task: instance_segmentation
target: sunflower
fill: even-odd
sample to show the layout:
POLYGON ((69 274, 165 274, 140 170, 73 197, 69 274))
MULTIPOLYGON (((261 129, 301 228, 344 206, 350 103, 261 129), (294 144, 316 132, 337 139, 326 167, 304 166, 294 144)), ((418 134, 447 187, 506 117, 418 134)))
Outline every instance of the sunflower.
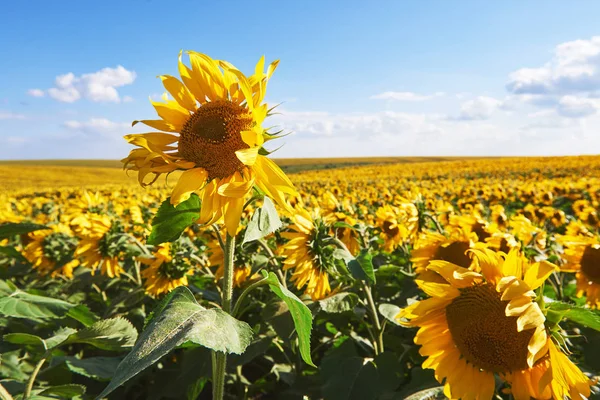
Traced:
POLYGON ((506 255, 486 249, 473 249, 472 253, 474 261, 472 270, 444 261, 432 261, 427 268, 443 277, 444 283, 416 280, 419 287, 431 297, 414 303, 400 311, 396 318, 401 325, 420 327, 414 339, 416 344, 421 345, 420 354, 427 357, 422 368, 434 369, 436 380, 445 384, 444 393, 451 399, 491 399, 495 389, 495 374, 511 384, 511 390, 516 400, 565 398, 559 394, 576 395, 589 395, 589 380, 554 345, 545 328, 545 317, 535 299, 535 291, 557 267, 545 261, 531 265, 516 249, 506 255))
POLYGON ((118 258, 120 250, 118 244, 120 243, 112 238, 113 224, 109 217, 95 214, 88 214, 83 218, 78 218, 74 228, 80 239, 79 243, 75 251, 75 256, 82 258, 81 265, 91 269, 93 275, 97 269, 100 269, 102 274, 111 278, 120 276, 123 271, 118 258))
POLYGON ((568 262, 560 268, 564 272, 575 272, 577 281, 577 291, 576 295, 579 297, 585 295, 587 299, 587 304, 595 308, 600 308, 600 243, 596 237, 572 236, 557 236, 557 241, 565 247, 563 258, 568 262))
POLYGON ((140 273, 145 280, 145 290, 151 297, 156 297, 162 294, 167 293, 180 286, 188 286, 188 281, 187 276, 192 275, 194 271, 190 266, 190 261, 184 257, 175 257, 178 247, 176 241, 174 245, 168 242, 158 246, 154 252, 152 257, 138 257, 138 260, 142 263, 149 266, 140 273))
POLYGON ((306 210, 298 208, 292 218, 294 224, 290 226, 293 232, 282 232, 281 236, 290 240, 280 248, 280 254, 286 258, 283 262, 285 270, 293 269, 291 280, 296 284, 296 288, 300 289, 306 285, 304 292, 309 295, 315 301, 326 297, 331 291, 327 270, 328 260, 332 258, 322 253, 328 249, 320 242, 327 236, 328 228, 317 218, 313 219, 306 210))
POLYGON ((76 245, 76 241, 71 230, 65 225, 59 223, 54 225, 50 225, 48 229, 31 232, 28 236, 31 241, 24 249, 23 255, 42 276, 50 274, 53 278, 59 274, 71 279, 73 278, 73 269, 80 264, 77 259, 73 259, 73 255, 76 245))
POLYGON ((199 223, 209 225, 224 218, 226 229, 231 236, 236 232, 246 197, 255 185, 282 207, 288 208, 284 195, 298 195, 292 183, 276 164, 264 155, 263 142, 277 137, 261 126, 270 111, 264 101, 267 83, 277 66, 279 61, 272 62, 264 73, 264 57, 257 63, 254 74, 247 77, 228 62, 215 60, 203 54, 187 51, 191 64, 191 69, 182 62, 182 52, 179 56, 179 71, 182 81, 172 76, 164 75, 160 77, 166 89, 174 99, 163 102, 151 101, 160 119, 136 121, 158 130, 154 132, 124 136, 128 142, 139 147, 131 151, 128 157, 122 160, 126 169, 138 171, 138 181, 144 186, 151 184, 162 174, 183 170, 171 194, 170 201, 175 206, 188 199, 192 192, 198 192, 203 200, 199 223), (148 184, 144 180, 150 173, 152 178, 148 184))
POLYGON ((405 202, 397 206, 385 205, 376 211, 377 220, 377 224, 381 231, 381 237, 384 241, 384 247, 385 251, 390 252, 394 251, 400 245, 416 236, 419 226, 419 218, 418 211, 415 205, 409 202, 405 202))
POLYGON ((422 233, 415 243, 414 249, 411 254, 411 261, 417 274, 424 274, 430 276, 436 276, 427 270, 428 263, 433 260, 444 260, 468 269, 471 263, 471 259, 467 254, 468 250, 475 247, 475 243, 470 236, 460 229, 455 229, 448 236, 435 232, 428 232, 422 233))
MULTIPOLYGON (((320 203, 323 207, 322 212, 323 219, 329 224, 342 223, 351 226, 357 225, 357 221, 354 217, 348 214, 354 214, 354 210, 347 200, 346 198, 342 204, 338 201, 334 194, 330 192, 326 192, 320 203)), ((358 240, 358 234, 356 230, 349 227, 334 227, 334 233, 337 238, 341 240, 348 249, 353 255, 357 255, 360 250, 360 244, 358 240)), ((317 205, 320 202, 316 201, 317 205)))
POLYGON ((453 228, 457 228, 463 230, 467 236, 471 236, 471 233, 475 234, 476 237, 479 242, 485 242, 491 235, 490 228, 487 222, 480 217, 469 215, 464 215, 462 216, 455 216, 450 219, 450 224, 453 228))

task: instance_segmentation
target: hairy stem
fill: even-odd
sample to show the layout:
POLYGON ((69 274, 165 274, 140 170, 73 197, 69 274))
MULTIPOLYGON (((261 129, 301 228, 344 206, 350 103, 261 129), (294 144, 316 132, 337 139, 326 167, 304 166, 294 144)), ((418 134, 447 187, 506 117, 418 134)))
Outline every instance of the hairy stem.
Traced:
MULTIPOLYGON (((223 247, 224 255, 224 270, 222 286, 222 310, 230 314, 231 314, 231 306, 233 294, 233 279, 234 267, 233 263, 234 259, 235 237, 231 236, 228 233, 223 247)), ((222 400, 224 397, 225 377, 226 369, 226 353, 222 352, 217 352, 215 356, 215 367, 213 370, 213 400, 222 400)))
POLYGON ((382 326, 380 322, 378 314, 372 294, 371 289, 368 285, 363 283, 363 288, 366 295, 366 298, 375 327, 376 345, 376 354, 382 353, 384 350, 383 335, 383 331, 382 326))
POLYGON ((42 356, 41 360, 37 363, 27 383, 25 390, 23 394, 23 400, 27 400, 30 397, 32 389, 36 378, 43 365, 47 359, 50 355, 50 351, 46 351, 46 353, 42 356))

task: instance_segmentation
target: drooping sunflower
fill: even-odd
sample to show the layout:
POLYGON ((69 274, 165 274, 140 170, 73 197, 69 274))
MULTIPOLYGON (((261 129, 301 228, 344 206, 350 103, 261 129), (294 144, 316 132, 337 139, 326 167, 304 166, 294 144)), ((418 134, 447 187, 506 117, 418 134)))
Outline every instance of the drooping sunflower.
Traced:
POLYGON ((74 229, 80 239, 79 243, 75 251, 75 256, 81 258, 81 265, 91 269, 93 275, 98 268, 104 276, 105 275, 111 278, 120 276, 123 269, 119 262, 119 242, 114 239, 111 234, 113 227, 113 223, 109 217, 95 214, 88 214, 83 218, 78 218, 74 229))
POLYGON ((167 293, 180 286, 188 286, 188 275, 192 275, 194 271, 190 266, 190 261, 184 257, 176 257, 177 246, 168 242, 158 246, 152 257, 138 257, 139 262, 149 266, 140 273, 145 280, 145 289, 148 294, 154 297, 167 293))
POLYGON ((160 131, 124 136, 128 142, 139 147, 130 152, 129 156, 122 160, 126 169, 138 171, 138 180, 144 186, 151 184, 162 174, 183 170, 172 192, 170 201, 175 206, 189 198, 192 192, 198 192, 202 199, 202 207, 199 223, 208 225, 217 222, 223 217, 228 234, 236 234, 246 197, 255 185, 282 207, 288 208, 284 194, 297 195, 293 185, 277 165, 263 154, 262 147, 265 141, 276 138, 261 126, 269 111, 267 104, 263 103, 268 81, 278 65, 278 61, 272 62, 264 73, 265 60, 263 56, 257 64, 253 75, 247 77, 228 62, 215 60, 204 54, 187 51, 191 64, 191 69, 183 63, 181 51, 179 57, 179 71, 182 81, 172 76, 164 75, 160 77, 166 89, 174 99, 163 102, 151 101, 161 119, 137 121, 160 131), (150 173, 153 178, 148 184, 144 180, 150 173))
POLYGON ((419 218, 418 211, 415 205, 407 201, 397 206, 393 206, 387 204, 379 208, 376 212, 377 220, 377 224, 381 231, 381 237, 384 241, 384 250, 390 253, 403 243, 416 237, 419 226, 419 218))
POLYGON ((70 279, 73 279, 73 269, 79 265, 79 261, 72 257, 77 244, 72 232, 66 225, 60 224, 49 225, 49 229, 35 231, 28 234, 30 241, 24 249, 23 255, 41 275, 49 275, 53 277, 58 275, 62 275, 70 279))
POLYGON ((445 385, 444 390, 446 396, 453 399, 491 399, 495 389, 495 374, 510 383, 513 396, 518 400, 564 398, 564 396, 589 395, 590 382, 574 364, 556 348, 545 328, 545 317, 535 299, 535 291, 557 267, 545 261, 531 265, 517 250, 513 250, 507 255, 482 248, 472 250, 475 268, 467 269, 446 261, 432 261, 427 268, 444 278, 444 283, 416 280, 418 286, 432 298, 416 302, 401 310, 396 319, 402 325, 419 327, 414 341, 421 346, 419 353, 427 358, 422 368, 434 369, 436 379, 445 385))
POLYGON ((286 258, 283 262, 285 270, 293 269, 291 281, 295 283, 297 290, 305 286, 304 292, 309 295, 315 301, 326 297, 331 291, 327 269, 327 264, 331 258, 322 253, 328 250, 321 241, 327 236, 329 229, 317 218, 313 218, 305 209, 297 208, 292 218, 294 224, 290 226, 292 232, 282 232, 281 236, 290 240, 280 248, 280 254, 286 258))
POLYGON ((587 304, 595 308, 600 308, 600 242, 596 237, 578 236, 568 236, 567 235, 557 237, 557 241, 565 247, 563 258, 568 262, 560 268, 564 272, 575 272, 577 281, 577 291, 576 295, 579 297, 585 295, 587 304))

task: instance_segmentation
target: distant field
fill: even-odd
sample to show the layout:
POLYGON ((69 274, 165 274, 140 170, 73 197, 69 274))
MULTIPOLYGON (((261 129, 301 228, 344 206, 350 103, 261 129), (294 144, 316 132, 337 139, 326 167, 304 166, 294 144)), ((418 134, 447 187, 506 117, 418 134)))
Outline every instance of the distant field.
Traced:
MULTIPOLYGON (((12 190, 29 187, 46 188, 57 188, 63 186, 75 187, 80 186, 135 183, 137 173, 130 172, 128 176, 122 169, 122 164, 117 160, 23 160, 21 161, 0 161, 0 189, 12 190)), ((458 157, 368 157, 363 158, 318 158, 274 159, 287 173, 293 173, 305 171, 331 169, 343 167, 358 166, 378 164, 393 164, 463 160, 476 158, 458 157)))

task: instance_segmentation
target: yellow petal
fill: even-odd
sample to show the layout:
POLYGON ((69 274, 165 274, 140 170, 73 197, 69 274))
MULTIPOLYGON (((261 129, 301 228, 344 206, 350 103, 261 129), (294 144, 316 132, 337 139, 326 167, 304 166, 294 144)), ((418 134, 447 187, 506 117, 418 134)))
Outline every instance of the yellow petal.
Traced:
POLYGON ((196 101, 185 85, 176 78, 172 76, 168 75, 163 75, 159 77, 161 78, 163 84, 166 89, 177 102, 180 106, 192 112, 196 110, 196 101))
POLYGON ((517 319, 517 329, 519 333, 524 330, 536 328, 544 325, 545 318, 537 303, 532 303, 530 307, 517 319))
POLYGON ((505 314, 507 316, 518 316, 522 315, 525 311, 532 303, 532 299, 527 296, 519 296, 511 300, 510 300, 506 307, 505 314))
POLYGON ((225 226, 229 235, 234 236, 236 235, 239 224, 243 210, 244 198, 240 197, 241 198, 228 198, 226 201, 224 217, 225 222, 225 226))
POLYGON ((235 181, 231 181, 220 185, 217 191, 219 195, 227 197, 236 198, 244 198, 249 191, 252 187, 254 183, 254 178, 249 180, 235 181))
POLYGON ((501 300, 504 301, 511 300, 519 296, 526 295, 533 298, 535 294, 524 281, 511 276, 502 278, 500 282, 496 285, 497 290, 502 293, 501 300))
POLYGON ((205 169, 201 168, 195 168, 183 172, 173 190, 170 200, 171 204, 175 206, 188 199, 193 192, 201 188, 206 182, 208 175, 205 169))
POLYGON ((478 282, 483 280, 483 276, 480 274, 470 270, 442 260, 432 260, 428 265, 427 269, 435 272, 442 276, 448 283, 457 288, 462 288, 469 287, 478 282))
POLYGON ((539 287, 554 271, 559 270, 557 266, 544 260, 538 263, 533 264, 525 273, 524 280, 528 285, 531 289, 535 289, 539 287))
POLYGON ((180 51, 178 59, 178 65, 179 73, 181 77, 183 82, 187 88, 195 98, 195 99, 203 105, 206 101, 206 95, 201 86, 193 77, 193 73, 182 61, 182 51, 180 51))
POLYGON ((450 285, 432 282, 428 282, 421 280, 416 280, 415 282, 424 292, 430 296, 434 297, 450 299, 457 297, 461 294, 458 289, 450 285))
POLYGON ((237 158, 245 165, 251 166, 255 164, 256 162, 257 156, 258 158, 259 147, 252 147, 245 149, 236 151, 235 153, 237 158))
POLYGON ((518 249, 513 248, 509 252, 504 261, 502 265, 502 272, 504 276, 513 276, 521 279, 523 271, 522 264, 523 266, 523 260, 518 249))
POLYGON ((138 123, 142 123, 155 129, 167 132, 178 132, 179 130, 176 126, 166 121, 161 119, 162 120, 147 120, 133 121, 132 126, 134 126, 138 123))
POLYGON ((164 120, 168 123, 176 127, 177 131, 180 131, 185 123, 186 123, 190 116, 189 112, 184 108, 180 106, 174 101, 170 101, 166 103, 155 102, 150 99, 151 104, 153 105, 158 115, 164 120))
POLYGON ((260 147, 264 142, 263 135, 258 132, 254 130, 249 130, 245 131, 242 131, 241 134, 242 139, 248 146, 253 147, 257 146, 260 147))

